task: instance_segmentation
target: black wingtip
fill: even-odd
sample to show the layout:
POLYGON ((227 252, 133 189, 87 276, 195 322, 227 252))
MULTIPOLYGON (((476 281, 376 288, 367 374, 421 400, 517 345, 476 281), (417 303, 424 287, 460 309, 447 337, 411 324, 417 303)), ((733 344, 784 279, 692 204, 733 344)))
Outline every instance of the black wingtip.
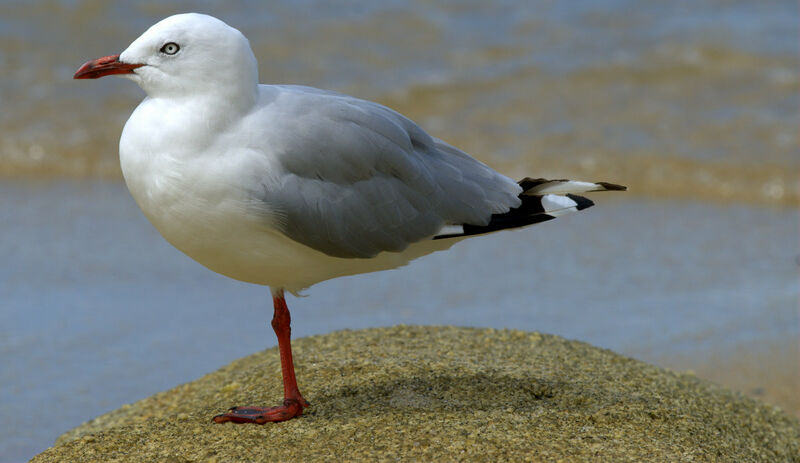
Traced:
POLYGON ((605 190, 612 191, 627 191, 627 186, 621 185, 605 182, 594 182, 597 184, 605 188, 605 190))
POLYGON ((567 194, 566 196, 576 202, 576 209, 579 211, 593 206, 594 202, 589 199, 585 197, 571 194, 567 194))

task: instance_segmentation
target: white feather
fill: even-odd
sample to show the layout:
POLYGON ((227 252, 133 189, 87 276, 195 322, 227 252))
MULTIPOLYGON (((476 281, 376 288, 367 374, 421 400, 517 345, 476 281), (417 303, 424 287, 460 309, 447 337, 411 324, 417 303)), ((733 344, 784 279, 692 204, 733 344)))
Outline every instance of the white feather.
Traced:
POLYGON ((577 203, 573 200, 566 196, 551 194, 543 196, 541 200, 542 206, 547 214, 556 217, 577 211, 577 203))
POLYGON ((575 181, 569 180, 565 181, 555 180, 538 185, 528 190, 523 194, 528 195, 562 194, 577 194, 595 191, 602 191, 606 189, 603 186, 592 182, 575 181))

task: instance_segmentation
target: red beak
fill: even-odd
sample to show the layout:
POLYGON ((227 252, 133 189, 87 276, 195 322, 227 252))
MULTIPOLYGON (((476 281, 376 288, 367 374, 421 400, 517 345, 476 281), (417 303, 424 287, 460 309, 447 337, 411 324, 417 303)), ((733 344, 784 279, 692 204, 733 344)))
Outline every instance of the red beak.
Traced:
POLYGON ((76 72, 73 77, 75 79, 94 79, 109 75, 122 74, 132 74, 136 68, 143 66, 143 64, 134 64, 124 63, 119 61, 119 54, 100 58, 86 62, 76 72))

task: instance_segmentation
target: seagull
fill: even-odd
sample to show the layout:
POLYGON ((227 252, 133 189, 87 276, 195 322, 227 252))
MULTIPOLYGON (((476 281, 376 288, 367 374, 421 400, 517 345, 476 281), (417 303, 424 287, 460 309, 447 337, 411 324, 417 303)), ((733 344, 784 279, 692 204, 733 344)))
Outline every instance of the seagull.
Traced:
POLYGON ((514 181, 445 142, 431 136, 409 119, 383 105, 334 92, 304 86, 259 84, 257 62, 248 40, 240 31, 209 15, 190 13, 171 16, 150 27, 122 53, 88 61, 77 70, 74 79, 94 79, 110 75, 124 76, 138 84, 147 94, 124 125, 119 147, 121 169, 128 189, 147 218, 170 244, 207 268, 234 279, 270 287, 275 311, 271 323, 278 340, 284 389, 284 404, 274 407, 235 407, 212 418, 214 422, 258 423, 277 422, 300 416, 309 405, 298 389, 291 350, 290 315, 283 292, 296 293, 316 283, 333 278, 400 267, 426 254, 446 249, 465 238, 532 225, 594 205, 578 193, 627 189, 612 183, 530 178, 514 181))

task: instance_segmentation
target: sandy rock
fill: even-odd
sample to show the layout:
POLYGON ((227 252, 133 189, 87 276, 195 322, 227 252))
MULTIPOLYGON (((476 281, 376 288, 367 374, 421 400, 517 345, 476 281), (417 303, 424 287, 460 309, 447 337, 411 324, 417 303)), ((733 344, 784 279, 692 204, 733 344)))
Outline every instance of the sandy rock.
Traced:
POLYGON ((276 405, 283 399, 277 349, 272 349, 246 357, 204 377, 101 416, 61 436, 55 446, 35 457, 32 462, 143 461, 193 462, 198 461, 534 461, 538 462, 627 461, 669 462, 682 461, 800 462, 800 423, 777 409, 689 375, 667 371, 596 347, 550 335, 517 331, 444 327, 400 326, 389 328, 337 332, 293 341, 298 380, 304 396, 313 404, 300 419, 263 425, 212 424, 210 417, 234 405, 276 405))

